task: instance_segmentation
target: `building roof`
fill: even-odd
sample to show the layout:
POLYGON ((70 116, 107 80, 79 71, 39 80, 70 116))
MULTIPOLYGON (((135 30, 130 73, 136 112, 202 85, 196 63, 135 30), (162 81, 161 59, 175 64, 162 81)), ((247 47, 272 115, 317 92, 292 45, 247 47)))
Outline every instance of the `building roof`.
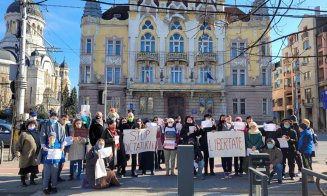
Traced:
POLYGON ((14 55, 10 52, 6 50, 2 49, 0 49, 0 64, 8 64, 6 65, 12 64, 16 64, 16 60, 17 61, 14 55))
POLYGON ((129 18, 129 13, 128 15, 129 7, 130 6, 118 6, 116 7, 112 7, 105 12, 103 13, 102 18, 102 19, 106 20, 110 20, 114 18, 117 18, 119 20, 125 20, 129 18))
POLYGON ((96 2, 98 1, 96 0, 92 1, 87 1, 85 4, 84 10, 83 12, 83 16, 81 17, 85 17, 89 16, 97 18, 101 18, 102 14, 101 7, 100 3, 96 2))
POLYGON ((60 63, 60 68, 68 68, 68 64, 66 63, 65 58, 61 64, 60 63))
MULTIPOLYGON (((41 10, 40 9, 38 5, 34 4, 28 4, 27 7, 27 13, 30 15, 39 17, 43 19, 44 19, 44 17, 41 10)), ((6 13, 20 13, 20 1, 18 0, 16 0, 8 6, 6 13)), ((33 0, 26 0, 30 3, 34 3, 33 0)))
MULTIPOLYGON (((154 2, 158 7, 159 5, 159 0, 154 0, 154 2)), ((141 5, 143 1, 144 0, 139 0, 137 4, 137 5, 141 5)))
POLYGON ((245 13, 238 8, 236 7, 225 7, 226 16, 226 20, 230 23, 240 20, 244 22, 248 22, 250 19, 250 17, 245 13))

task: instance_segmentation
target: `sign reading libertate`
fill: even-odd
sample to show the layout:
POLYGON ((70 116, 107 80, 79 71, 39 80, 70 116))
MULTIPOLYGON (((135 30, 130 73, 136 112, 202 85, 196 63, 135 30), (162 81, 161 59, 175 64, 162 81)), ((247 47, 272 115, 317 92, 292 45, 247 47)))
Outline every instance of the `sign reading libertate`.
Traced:
POLYGON ((209 132, 207 133, 209 156, 212 157, 244 157, 245 155, 245 144, 244 133, 241 131, 221 131, 217 132, 209 132))

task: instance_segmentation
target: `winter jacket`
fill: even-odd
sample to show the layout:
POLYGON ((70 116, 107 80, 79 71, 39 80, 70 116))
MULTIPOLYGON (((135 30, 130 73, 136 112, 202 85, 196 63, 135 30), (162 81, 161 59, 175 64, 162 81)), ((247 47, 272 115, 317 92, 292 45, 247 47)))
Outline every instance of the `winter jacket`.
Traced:
POLYGON ((279 149, 279 148, 275 146, 274 148, 270 149, 269 149, 266 147, 261 150, 262 153, 266 153, 269 154, 270 165, 271 164, 274 166, 279 163, 282 163, 283 157, 283 155, 281 149, 279 149))
MULTIPOLYGON (((175 140, 175 144, 176 144, 175 150, 177 149, 177 145, 179 140, 179 135, 175 127, 165 127, 164 132, 164 140, 175 140)), ((166 149, 165 146, 162 147, 166 150, 173 150, 171 149, 166 149)))
POLYGON ((208 150, 208 146, 207 135, 208 132, 214 131, 216 130, 216 126, 213 125, 211 128, 205 128, 201 129, 201 137, 199 141, 200 142, 200 146, 201 150, 208 150))
POLYGON ((49 121, 42 125, 41 130, 40 136, 41 144, 42 147, 48 143, 48 137, 50 134, 50 132, 56 132, 56 139, 60 145, 64 146, 64 142, 66 137, 65 130, 60 123, 57 122, 55 125, 56 126, 56 130, 54 130, 52 126, 50 121, 49 121))
POLYGON ((263 145, 262 136, 261 132, 257 129, 256 131, 252 131, 251 128, 245 136, 246 149, 247 148, 251 148, 251 150, 254 145, 258 151, 263 145))
POLYGON ((101 138, 102 132, 106 129, 106 125, 104 120, 103 123, 103 125, 100 124, 95 121, 97 120, 93 120, 93 121, 90 127, 89 133, 89 137, 91 145, 94 146, 98 140, 99 139, 101 138))
POLYGON ((296 151, 296 145, 298 141, 297 135, 295 131, 291 128, 286 128, 282 125, 280 129, 277 130, 275 136, 276 136, 275 140, 276 142, 276 146, 279 147, 280 147, 280 145, 277 138, 282 138, 283 135, 285 135, 289 137, 290 138, 288 142, 289 147, 288 149, 292 151, 296 151))
POLYGON ((197 137, 200 133, 198 132, 200 131, 198 126, 196 124, 192 123, 188 123, 184 124, 181 130, 180 135, 182 143, 183 144, 187 144, 189 139, 192 138, 193 138, 195 142, 196 140, 196 135, 197 137), (192 134, 188 135, 187 135, 189 132, 189 127, 191 127, 192 126, 196 127, 195 128, 194 132, 192 134))
MULTIPOLYGON (((47 158, 48 152, 49 151, 44 151, 42 148, 41 152, 43 156, 43 163, 46 164, 52 164, 57 163, 64 162, 64 154, 62 151, 62 154, 61 159, 49 159, 47 158)), ((61 144, 56 140, 54 144, 54 146, 49 146, 49 144, 48 144, 44 147, 47 147, 49 149, 61 149, 61 144)))
POLYGON ((298 142, 298 151, 302 153, 303 154, 310 155, 312 154, 314 142, 313 141, 313 134, 310 128, 308 128, 302 132, 298 142))
MULTIPOLYGON (((17 153, 19 157, 19 168, 26 168, 32 166, 37 166, 38 164, 36 160, 38 156, 38 151, 40 148, 30 132, 28 131, 22 131, 16 144, 15 148, 17 153)), ((35 133, 38 137, 39 136, 38 132, 36 129, 35 133)), ((39 144, 40 146, 40 142, 38 142, 39 144)))

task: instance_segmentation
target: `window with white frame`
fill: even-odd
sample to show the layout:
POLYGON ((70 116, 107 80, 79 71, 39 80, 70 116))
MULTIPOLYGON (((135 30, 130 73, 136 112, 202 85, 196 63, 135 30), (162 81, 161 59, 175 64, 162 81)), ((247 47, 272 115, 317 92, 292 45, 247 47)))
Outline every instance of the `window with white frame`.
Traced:
POLYGON ((244 69, 233 69, 232 72, 232 85, 235 86, 244 86, 246 83, 246 78, 245 80, 246 76, 245 71, 244 69))
POLYGON ((86 54, 91 54, 92 52, 92 39, 91 38, 87 38, 86 41, 86 54))
POLYGON ((173 53, 183 53, 184 51, 184 39, 180 34, 176 33, 174 35, 170 37, 170 52, 173 53))
POLYGON ((238 114, 238 99, 233 99, 233 114, 238 114))
POLYGON ((155 40, 154 36, 149 33, 147 33, 141 37, 141 52, 155 52, 155 40))
POLYGON ((181 25, 179 21, 175 21, 171 24, 171 28, 169 29, 174 30, 176 29, 177 30, 183 30, 181 25))
POLYGON ((198 49, 200 53, 212 53, 213 51, 213 42, 211 37, 207 34, 203 34, 203 35, 199 37, 198 44, 198 49))
POLYGON ((142 78, 141 79, 143 83, 148 83, 153 82, 153 68, 150 66, 142 66, 141 73, 142 78))
POLYGON ((140 109, 140 114, 147 113, 153 113, 154 100, 153 97, 140 97, 140 101, 139 104, 140 108, 139 111, 140 109))
POLYGON ((245 113, 246 115, 246 106, 245 99, 240 99, 240 114, 244 115, 245 113))
POLYGON ((83 105, 90 105, 90 97, 89 96, 85 96, 83 100, 83 105))
POLYGON ((303 43, 303 50, 306 50, 310 48, 309 41, 310 40, 305 40, 303 43))
POLYGON ((262 75, 262 85, 265 86, 267 85, 267 72, 266 68, 262 68, 261 77, 262 75))
POLYGON ((245 70, 243 69, 238 70, 240 71, 240 81, 239 85, 242 86, 246 85, 245 84, 245 70))
POLYGON ((267 115, 268 113, 268 101, 267 100, 269 99, 264 98, 262 102, 262 113, 263 115, 267 115))
POLYGON ((154 28, 150 20, 146 20, 143 26, 142 27, 143 30, 148 29, 153 30, 154 28))
POLYGON ((120 84, 121 70, 121 68, 117 67, 107 67, 107 82, 110 83, 117 85, 120 84))
POLYGON ((171 67, 171 75, 170 73, 171 79, 171 83, 181 83, 182 81, 182 68, 178 66, 173 66, 175 67, 171 67))
POLYGON ((265 43, 267 42, 262 42, 261 49, 261 54, 263 57, 267 55, 268 55, 268 44, 265 43))
POLYGON ((107 43, 107 55, 112 56, 117 55, 117 56, 121 55, 121 41, 119 40, 108 40, 107 43))
POLYGON ((242 115, 246 114, 246 104, 245 99, 240 99, 234 98, 232 103, 233 109, 233 114, 242 114, 242 115))
POLYGON ((201 67, 200 70, 200 83, 204 84, 209 83, 211 83, 212 78, 211 80, 210 77, 214 77, 212 75, 212 71, 210 67, 201 67))
POLYGON ((245 42, 232 42, 231 45, 231 58, 234 58, 238 56, 243 57, 244 55, 245 46, 245 42))
POLYGON ((238 73, 237 69, 233 69, 232 72, 232 82, 233 86, 237 86, 238 84, 238 73))
POLYGON ((86 67, 85 65, 84 76, 84 82, 86 83, 90 83, 91 77, 91 67, 87 65, 86 67))
POLYGON ((306 72, 302 75, 304 75, 304 80, 310 80, 311 78, 311 71, 307 71, 309 72, 306 72))

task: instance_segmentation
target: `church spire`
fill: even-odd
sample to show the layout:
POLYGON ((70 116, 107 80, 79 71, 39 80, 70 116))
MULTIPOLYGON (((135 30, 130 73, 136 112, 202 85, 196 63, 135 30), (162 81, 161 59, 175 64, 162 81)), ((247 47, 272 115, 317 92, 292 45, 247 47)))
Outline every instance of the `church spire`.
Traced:
POLYGON ((98 0, 95 0, 91 1, 87 1, 85 4, 84 10, 83 12, 83 16, 81 17, 85 17, 89 16, 97 18, 101 18, 102 14, 101 7, 99 2, 96 1, 98 0))

